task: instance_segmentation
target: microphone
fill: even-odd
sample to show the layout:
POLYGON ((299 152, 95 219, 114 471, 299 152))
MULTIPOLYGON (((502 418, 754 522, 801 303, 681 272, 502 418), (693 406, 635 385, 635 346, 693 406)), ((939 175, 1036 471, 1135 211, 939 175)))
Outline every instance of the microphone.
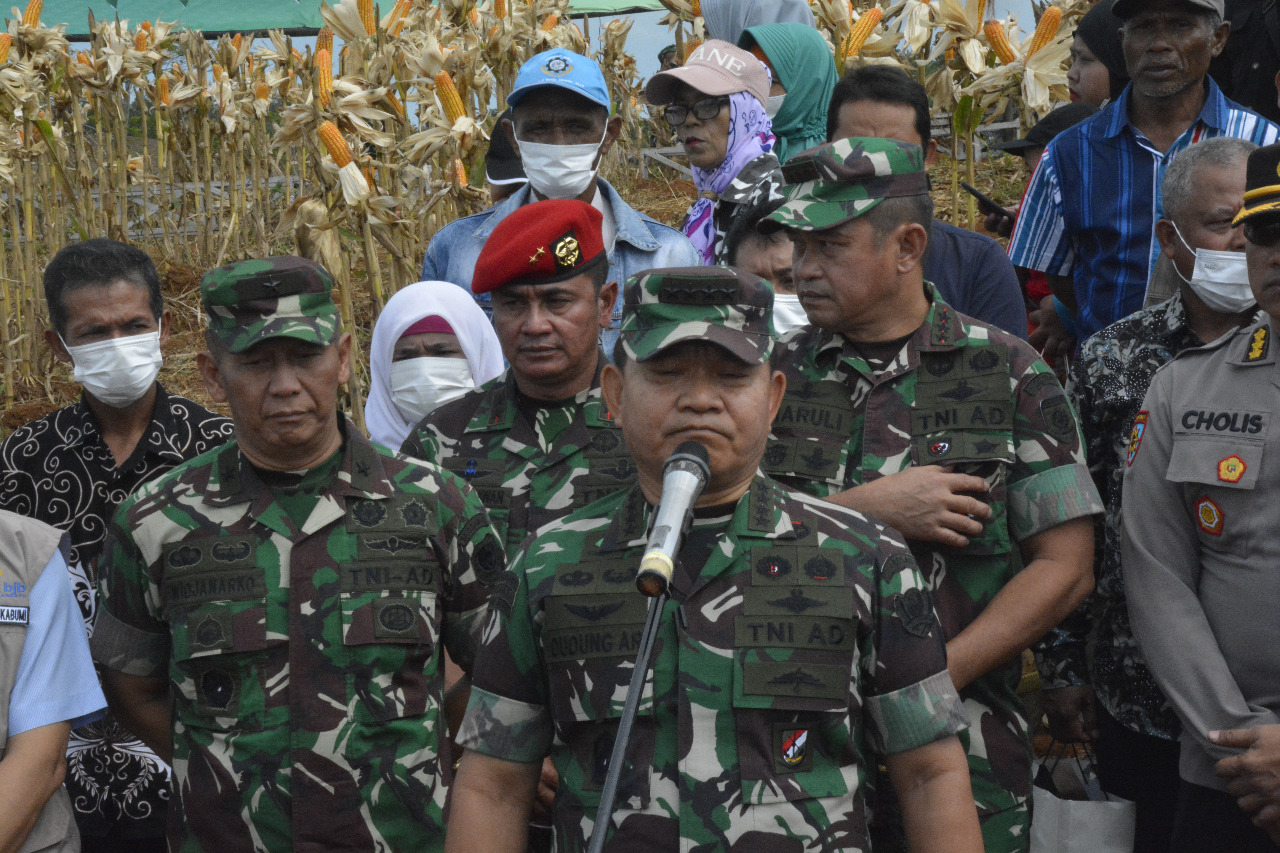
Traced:
POLYGON ((692 511, 709 478, 709 457, 706 449, 700 442, 688 441, 679 445, 664 465, 661 499, 645 553, 642 559, 636 582, 640 592, 647 596, 656 597, 666 593, 674 570, 674 561, 684 536, 692 523, 692 511))

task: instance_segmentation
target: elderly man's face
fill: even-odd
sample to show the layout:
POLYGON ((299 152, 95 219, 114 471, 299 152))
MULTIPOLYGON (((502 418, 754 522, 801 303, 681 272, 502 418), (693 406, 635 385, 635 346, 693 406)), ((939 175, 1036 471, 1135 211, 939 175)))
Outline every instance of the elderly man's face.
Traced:
POLYGON ((1185 210, 1181 212, 1175 221, 1183 240, 1174 239, 1170 241, 1168 254, 1180 273, 1189 280, 1193 272, 1195 257, 1191 250, 1198 249, 1225 251, 1240 251, 1245 247, 1245 241, 1242 227, 1232 227, 1232 220, 1242 205, 1246 175, 1245 162, 1242 158, 1232 164, 1200 166, 1193 175, 1193 185, 1185 210))
POLYGON ((515 139, 520 141, 557 145, 595 144, 604 139, 600 156, 606 154, 617 133, 605 137, 608 124, 608 110, 584 97, 555 86, 545 86, 529 91, 512 110, 511 119, 515 139))
POLYGON ((1273 320, 1280 319, 1280 214, 1269 214, 1255 217, 1247 221, 1244 229, 1247 240, 1245 247, 1251 288, 1259 305, 1273 320))
POLYGON ((1152 0, 1144 9, 1126 20, 1122 29, 1122 45, 1127 69, 1136 91, 1149 98, 1168 98, 1201 84, 1208 71, 1210 62, 1224 48, 1230 25, 1223 23, 1215 29, 1210 27, 1204 11, 1181 0, 1152 0))
POLYGON ((602 389, 611 412, 620 424, 629 450, 637 462, 638 479, 647 496, 654 497, 661 491, 662 470, 666 460, 683 441, 697 441, 707 447, 711 477, 698 505, 709 506, 735 499, 747 488, 762 459, 770 429, 785 390, 785 378, 766 364, 748 364, 718 345, 697 340, 672 346, 644 363, 627 362, 624 371, 610 364, 602 377, 602 389))
POLYGON ((215 402, 228 403, 235 424, 236 436, 251 463, 272 470, 296 470, 317 465, 340 446, 337 407, 338 387, 348 380, 351 337, 344 332, 335 343, 325 346, 287 338, 274 338, 263 341, 240 353, 221 351, 200 354, 198 364, 208 392, 215 402))

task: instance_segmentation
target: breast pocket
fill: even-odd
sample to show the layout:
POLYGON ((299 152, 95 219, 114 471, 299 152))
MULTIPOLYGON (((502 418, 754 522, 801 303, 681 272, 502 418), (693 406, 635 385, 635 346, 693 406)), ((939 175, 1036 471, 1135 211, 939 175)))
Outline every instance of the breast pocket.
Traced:
POLYGON ((378 722, 424 714, 433 700, 439 665, 437 649, 441 627, 441 568, 425 541, 417 540, 406 559, 363 559, 341 568, 342 639, 348 662, 348 672, 357 720, 378 722))
POLYGON ((848 488, 844 448, 853 434, 854 411, 848 391, 842 383, 829 381, 799 383, 796 387, 789 387, 773 424, 773 436, 768 443, 762 465, 764 471, 806 491, 814 491, 814 485, 825 495, 848 488))
POLYGON ((752 585, 744 591, 743 613, 735 619, 733 706, 743 803, 761 804, 846 795, 856 783, 856 764, 850 749, 850 685, 856 657, 856 619, 852 590, 842 585, 843 571, 833 565, 831 571, 810 570, 816 561, 827 560, 821 549, 800 547, 789 555, 753 555, 752 585))
POLYGON ((177 715, 186 725, 215 730, 259 730, 269 724, 269 711, 280 707, 266 689, 267 680, 285 665, 287 645, 283 639, 269 641, 266 627, 267 591, 264 574, 256 562, 257 540, 251 538, 223 537, 170 544, 163 549, 164 574, 162 589, 164 614, 170 625, 173 667, 172 679, 177 688, 177 715))
MULTIPOLYGON (((626 697, 644 624, 648 599, 637 595, 633 588, 623 593, 597 593, 549 597, 544 604, 543 653, 548 681, 550 708, 558 738, 571 748, 573 768, 569 772, 580 775, 573 787, 581 792, 581 805, 593 809, 598 803, 626 697)), ((655 744, 652 669, 646 678, 619 788, 619 808, 638 810, 648 807, 651 773, 655 744)))
POLYGON ((1248 557, 1252 540, 1263 532, 1255 528, 1268 522, 1266 513, 1259 512, 1252 494, 1264 464, 1265 446, 1263 442, 1190 434, 1175 434, 1166 476, 1169 481, 1183 484, 1200 544, 1208 550, 1248 557))

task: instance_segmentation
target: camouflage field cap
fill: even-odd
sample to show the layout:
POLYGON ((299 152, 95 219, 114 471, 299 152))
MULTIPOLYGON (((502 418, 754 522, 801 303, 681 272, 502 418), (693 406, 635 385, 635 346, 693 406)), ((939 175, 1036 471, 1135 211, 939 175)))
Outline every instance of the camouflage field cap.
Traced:
POLYGON ((318 264, 298 256, 278 256, 242 261, 217 268, 206 273, 201 280, 201 296, 208 318, 210 331, 232 352, 241 352, 264 340, 281 336, 328 346, 335 338, 338 330, 338 314, 331 295, 333 281, 329 273, 318 264))
POLYGON ((621 340, 629 357, 638 362, 644 362, 677 343, 693 340, 706 341, 719 345, 749 364, 765 363, 772 351, 774 338, 773 317, 774 294, 768 284, 757 276, 720 265, 647 270, 631 277, 624 288, 621 340))
POLYGON ((921 146, 884 138, 851 137, 814 147, 798 154, 781 167, 784 179, 784 204, 760 222, 757 230, 769 234, 783 228, 806 231, 821 230, 834 227, 866 213, 886 198, 928 194, 929 185, 921 146))

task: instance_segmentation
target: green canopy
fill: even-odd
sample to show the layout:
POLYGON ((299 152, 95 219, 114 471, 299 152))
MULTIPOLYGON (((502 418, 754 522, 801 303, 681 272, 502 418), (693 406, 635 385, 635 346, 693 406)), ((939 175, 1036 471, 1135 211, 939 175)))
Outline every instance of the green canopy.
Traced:
MULTIPOLYGON (((87 39, 87 22, 89 9, 99 21, 118 17, 131 21, 152 20, 176 21, 183 26, 214 34, 230 31, 263 31, 269 29, 284 29, 298 34, 317 30, 324 23, 319 10, 319 0, 253 0, 249 2, 231 2, 225 0, 95 0, 45 0, 41 19, 47 24, 67 23, 68 38, 87 39)), ((575 14, 602 15, 657 10, 663 8, 657 0, 572 0, 571 7, 575 14)), ((383 0, 382 6, 394 5, 393 0, 383 0)))

